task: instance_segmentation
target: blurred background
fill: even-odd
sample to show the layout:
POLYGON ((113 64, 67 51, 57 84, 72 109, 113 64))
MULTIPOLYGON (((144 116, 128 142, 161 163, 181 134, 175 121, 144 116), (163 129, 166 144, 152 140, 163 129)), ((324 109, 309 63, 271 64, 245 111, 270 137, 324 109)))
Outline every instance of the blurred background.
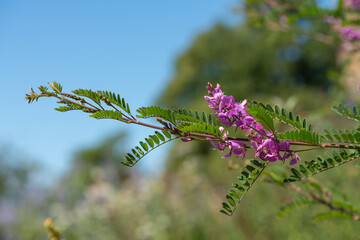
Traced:
MULTIPOLYGON (((48 217, 52 217, 66 239, 323 239, 357 239, 357 222, 329 220, 313 224, 309 215, 313 209, 293 212, 279 218, 278 210, 293 199, 293 194, 279 187, 264 183, 255 185, 233 217, 226 217, 218 212, 227 190, 238 173, 229 167, 242 159, 225 160, 207 144, 194 142, 164 146, 145 158, 134 169, 120 165, 124 153, 153 131, 136 126, 127 126, 108 120, 96 121, 79 112, 62 113, 54 111, 55 101, 43 99, 29 106, 24 98, 30 86, 36 87, 54 81, 63 83, 65 93, 78 88, 116 91, 129 102, 132 109, 157 104, 166 107, 183 107, 210 112, 204 99, 207 82, 220 83, 224 91, 238 99, 249 99, 280 105, 307 117, 316 129, 334 126, 345 128, 351 123, 334 116, 329 107, 341 102, 352 104, 359 100, 353 91, 358 83, 358 57, 349 54, 345 59, 340 39, 330 43, 313 39, 311 34, 315 32, 332 35, 330 27, 318 21, 300 21, 290 31, 275 31, 263 25, 253 16, 258 10, 237 0, 168 2, 81 1, 1 0, 0 5, 0 70, 2 111, 0 137, 0 239, 48 239, 42 223, 48 217)), ((343 195, 356 203, 360 198, 357 182, 358 171, 352 163, 315 177, 330 187, 341 189, 343 195)), ((332 9, 337 1, 317 1, 322 7, 332 9)), ((282 167, 280 162, 273 167, 282 167)))

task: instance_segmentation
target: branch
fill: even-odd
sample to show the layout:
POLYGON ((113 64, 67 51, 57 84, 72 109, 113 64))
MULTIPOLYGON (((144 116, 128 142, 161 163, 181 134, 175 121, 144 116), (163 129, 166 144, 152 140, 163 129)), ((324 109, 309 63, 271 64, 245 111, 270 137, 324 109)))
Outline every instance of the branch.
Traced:
POLYGON ((313 200, 318 203, 325 206, 330 209, 330 210, 348 214, 352 216, 351 220, 355 221, 359 221, 360 219, 360 215, 355 211, 348 209, 345 208, 341 206, 334 205, 332 201, 331 202, 332 197, 327 188, 321 187, 321 191, 327 194, 324 195, 328 197, 327 198, 319 196, 312 192, 308 192, 310 193, 304 191, 299 187, 294 184, 284 184, 286 185, 282 185, 287 189, 294 191, 311 200, 313 200))

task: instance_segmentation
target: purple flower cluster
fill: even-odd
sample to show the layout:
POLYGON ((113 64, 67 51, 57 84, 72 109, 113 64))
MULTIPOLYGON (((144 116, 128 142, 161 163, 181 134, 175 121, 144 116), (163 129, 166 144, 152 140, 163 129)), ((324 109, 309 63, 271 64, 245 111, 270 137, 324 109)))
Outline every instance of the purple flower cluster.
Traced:
POLYGON ((360 0, 349 0, 348 2, 350 3, 351 7, 359 11, 360 11, 360 0))
POLYGON ((345 26, 341 31, 341 35, 345 37, 347 40, 352 41, 360 40, 360 31, 358 31, 349 26, 345 26))
POLYGON ((252 116, 246 112, 247 108, 246 107, 247 101, 245 100, 241 103, 235 102, 234 97, 225 95, 221 90, 219 83, 215 89, 209 82, 207 88, 210 96, 205 96, 205 100, 210 104, 209 107, 214 110, 218 112, 213 115, 220 117, 221 123, 227 126, 234 126, 239 127, 246 131, 251 131, 250 125, 251 127, 255 122, 252 116))
MULTIPOLYGON (((229 153, 225 154, 222 158, 225 158, 231 156, 232 152, 233 153, 238 156, 240 156, 245 155, 246 151, 246 144, 243 143, 243 142, 236 140, 225 140, 218 143, 216 143, 212 141, 211 142, 216 148, 222 152, 227 148, 231 149, 230 150, 229 153)), ((226 139, 227 139, 228 135, 228 131, 224 131, 224 129, 225 128, 221 127, 219 129, 222 134, 223 132, 223 138, 226 139)))
MULTIPOLYGON (((242 103, 235 102, 234 97, 225 95, 221 90, 218 83, 215 89, 209 82, 207 88, 209 96, 205 96, 205 100, 210 104, 209 107, 217 112, 213 114, 218 117, 225 126, 233 126, 249 132, 248 136, 252 146, 256 149, 255 157, 259 157, 272 162, 279 160, 284 161, 289 158, 291 158, 290 165, 295 164, 300 160, 299 156, 291 151, 289 142, 280 142, 277 140, 272 132, 265 130, 261 124, 257 123, 253 116, 247 112, 247 102, 245 99, 242 103)), ((228 140, 228 132, 222 127, 220 127, 220 131, 222 132, 224 140, 217 143, 213 142, 212 143, 216 148, 222 152, 227 148, 231 151, 223 156, 223 158, 229 157, 233 154, 237 156, 244 156, 246 153, 246 144, 238 140, 228 140)))

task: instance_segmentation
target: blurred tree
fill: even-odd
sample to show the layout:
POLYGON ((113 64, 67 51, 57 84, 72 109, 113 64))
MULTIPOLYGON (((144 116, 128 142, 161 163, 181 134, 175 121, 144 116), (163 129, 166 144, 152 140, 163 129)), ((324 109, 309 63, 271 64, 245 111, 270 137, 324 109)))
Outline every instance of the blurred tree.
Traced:
POLYGON ((297 36, 292 33, 283 32, 275 33, 262 28, 255 28, 245 23, 239 26, 231 27, 218 24, 208 31, 199 35, 194 41, 190 48, 180 55, 176 61, 175 73, 159 100, 160 104, 170 107, 198 106, 198 102, 206 92, 206 82, 219 83, 226 92, 230 92, 237 99, 250 99, 263 98, 276 95, 285 98, 301 92, 311 94, 315 92, 322 93, 330 89, 335 84, 330 74, 335 72, 336 66, 336 45, 330 45, 309 39, 305 35, 297 36))
POLYGON ((0 149, 0 197, 10 199, 13 201, 18 199, 20 193, 26 189, 29 178, 36 168, 34 164, 30 164, 25 160, 26 158, 21 154, 14 154, 19 151, 9 146, 1 146, 0 149))
MULTIPOLYGON (((130 174, 130 169, 125 167, 120 164, 123 159, 123 142, 125 139, 125 133, 118 133, 107 137, 94 146, 87 147, 76 152, 70 165, 70 170, 60 180, 45 191, 39 191, 40 186, 34 187, 26 191, 22 191, 26 185, 24 182, 19 182, 18 178, 11 177, 12 181, 11 190, 18 193, 15 199, 23 199, 22 203, 11 204, 7 206, 16 208, 16 212, 12 213, 13 221, 7 226, 6 237, 2 238, 1 223, 0 224, 0 239, 46 239, 46 232, 41 224, 47 217, 52 216, 60 221, 66 218, 59 209, 71 213, 82 206, 88 197, 101 196, 97 198, 98 203, 102 202, 103 198, 101 198, 103 191, 110 189, 114 191, 128 179, 130 174), (36 198, 31 200, 31 194, 41 196, 33 196, 36 198)), ((81 218, 76 221, 67 221, 72 227, 80 225, 79 229, 73 228, 67 231, 67 239, 84 239, 85 235, 81 235, 81 224, 86 224, 81 218), (73 235, 79 236, 79 238, 72 237, 73 235)), ((0 176, 3 176, 2 171, 9 175, 12 168, 8 166, 0 169, 0 176)), ((91 224, 96 224, 97 219, 95 216, 86 220, 91 224)), ((103 227, 109 224, 102 219, 98 223, 103 227)), ((15 169, 27 166, 19 164, 15 169)), ((94 231, 94 228, 89 228, 89 231, 94 231)))
POLYGON ((0 239, 14 239, 12 229, 13 225, 16 224, 17 216, 22 213, 19 207, 29 201, 33 197, 34 197, 31 191, 34 190, 34 186, 30 181, 38 167, 34 164, 30 164, 27 157, 18 149, 8 145, 2 145, 0 148, 0 239))

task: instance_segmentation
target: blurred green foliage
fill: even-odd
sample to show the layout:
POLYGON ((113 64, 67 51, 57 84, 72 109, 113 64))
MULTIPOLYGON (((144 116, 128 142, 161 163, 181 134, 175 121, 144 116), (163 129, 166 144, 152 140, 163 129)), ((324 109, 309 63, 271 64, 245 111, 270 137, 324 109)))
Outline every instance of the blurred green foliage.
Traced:
POLYGON ((306 35, 298 36, 291 33, 275 33, 262 28, 255 28, 246 24, 234 27, 217 24, 210 30, 199 35, 185 52, 178 57, 174 75, 158 102, 169 107, 198 106, 198 102, 206 92, 205 87, 207 82, 220 83, 224 92, 231 93, 237 99, 263 99, 277 96, 285 99, 295 94, 302 97, 302 101, 312 94, 323 94, 337 86, 334 78, 336 70, 336 46, 318 42, 314 40, 308 39, 306 35))
POLYGON ((98 175, 104 171, 107 173, 103 176, 103 180, 110 183, 116 187, 129 177, 128 169, 124 168, 121 164, 121 161, 123 161, 124 143, 125 134, 116 134, 108 137, 97 145, 82 149, 75 153, 72 162, 71 169, 61 181, 56 191, 60 193, 59 197, 70 206, 75 206, 80 198, 81 199, 85 190, 96 181, 98 175))
MULTIPOLYGON (((217 212, 226 188, 236 171, 226 171, 224 159, 207 158, 200 154, 190 156, 173 172, 168 171, 156 178, 143 177, 139 172, 128 172, 132 169, 117 165, 118 158, 122 156, 122 137, 110 137, 97 145, 77 152, 69 175, 65 176, 62 181, 49 192, 42 193, 47 197, 40 201, 26 201, 18 205, 16 219, 11 225, 7 225, 7 232, 1 239, 47 239, 42 223, 46 217, 51 216, 65 239, 212 239, 315 239, 357 239, 357 222, 331 220, 326 222, 312 223, 308 212, 314 213, 325 208, 311 208, 304 211, 298 210, 281 217, 276 216, 281 207, 291 202, 297 195, 275 185, 259 181, 243 201, 234 217, 227 217, 217 212), (87 184, 78 184, 84 182, 78 175, 80 162, 100 163, 93 160, 93 155, 82 157, 92 149, 102 149, 104 153, 109 150, 108 145, 115 146, 111 151, 116 154, 109 158, 110 168, 103 164, 95 164, 91 167, 85 168, 89 175, 87 184), (218 182, 200 170, 212 160, 222 164, 221 168, 213 169, 213 177, 217 172, 230 181, 218 182), (110 172, 123 171, 127 171, 119 176, 125 176, 119 183, 117 178, 109 178, 110 172), (70 202, 65 196, 77 191, 77 197, 70 202)), ((321 176, 320 180, 331 183, 343 192, 351 193, 351 190, 356 189, 356 168, 338 168, 326 175, 321 176)), ((352 193, 349 197, 350 202, 358 199, 360 193, 352 193)), ((23 193, 25 198, 29 197, 31 190, 23 193)), ((184 153, 189 149, 185 148, 180 149, 184 153)), ((182 146, 190 146, 193 144, 183 144, 182 146)), ((279 167, 280 163, 272 167, 279 167)))

